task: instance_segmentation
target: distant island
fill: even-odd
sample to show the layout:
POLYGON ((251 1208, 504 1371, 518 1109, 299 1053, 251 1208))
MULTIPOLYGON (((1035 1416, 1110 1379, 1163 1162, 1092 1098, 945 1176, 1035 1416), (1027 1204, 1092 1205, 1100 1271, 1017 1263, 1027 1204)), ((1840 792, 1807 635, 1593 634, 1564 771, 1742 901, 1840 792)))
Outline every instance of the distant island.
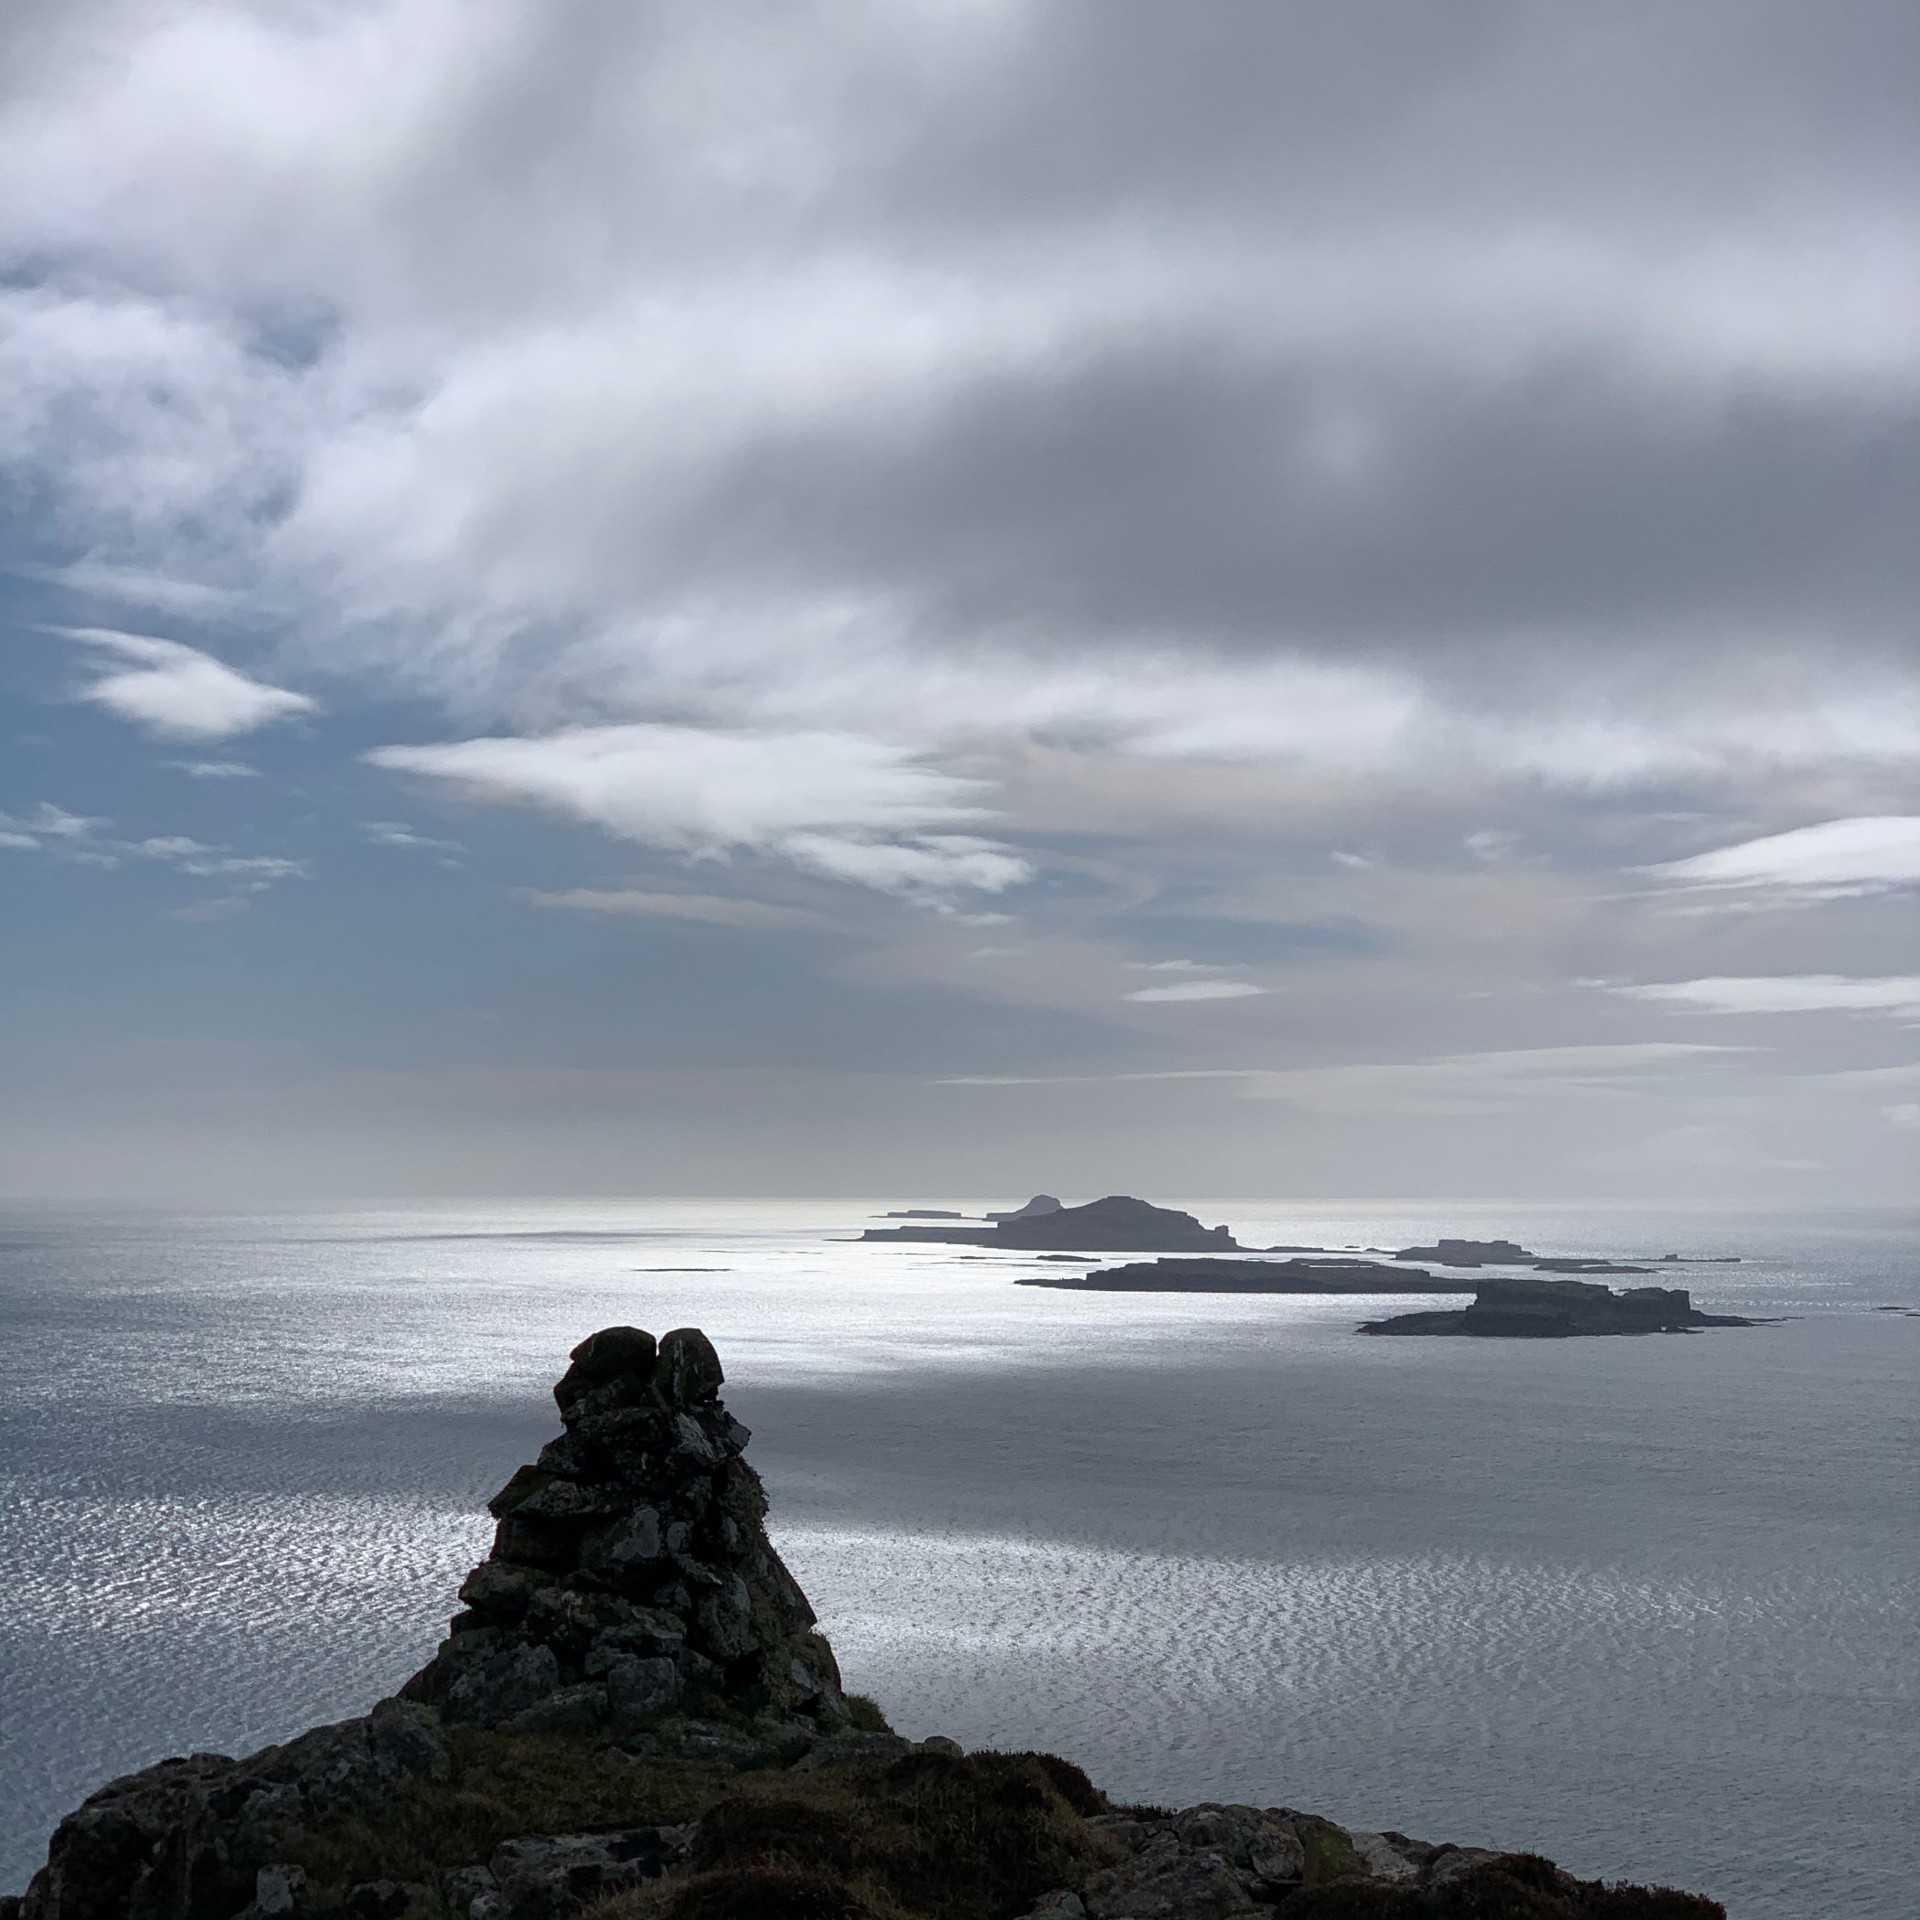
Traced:
POLYGON ((1515 1338, 1554 1338, 1684 1332, 1717 1327, 1748 1327, 1764 1323, 1737 1316, 1706 1314, 1694 1308, 1688 1290, 1645 1287, 1618 1291, 1585 1281, 1502 1278, 1479 1282, 1472 1305, 1460 1310, 1419 1312, 1361 1324, 1360 1331, 1371 1335, 1515 1338))
MULTIPOLYGON (((1056 1196, 1038 1193, 1017 1209, 987 1212, 977 1217, 988 1223, 1028 1220, 1061 1212, 1064 1205, 1056 1196)), ((957 1210, 922 1207, 907 1207, 887 1211, 878 1217, 889 1220, 963 1222, 975 1218, 957 1210)))
POLYGON ((1206 1228, 1190 1213, 1156 1206, 1131 1196, 1110 1196, 1079 1207, 1064 1207, 1042 1194, 1014 1213, 990 1217, 992 1224, 979 1226, 916 1225, 897 1228, 869 1228, 861 1236, 862 1242, 900 1242, 965 1245, 1021 1251, 1126 1252, 1235 1251, 1239 1246, 1226 1226, 1206 1228))
POLYGON ((1024 1276, 1015 1284, 1071 1291, 1302 1295, 1380 1294, 1385 1293, 1456 1296, 1468 1289, 1461 1283, 1438 1279, 1424 1271, 1357 1258, 1327 1257, 1274 1261, 1255 1259, 1168 1258, 1090 1272, 1024 1276))
POLYGON ((1510 1240, 1479 1241, 1453 1238, 1442 1238, 1430 1245, 1402 1248, 1392 1256, 1399 1261, 1424 1260, 1454 1267, 1474 1267, 1491 1264, 1525 1264, 1540 1259, 1539 1255, 1510 1240))
MULTIPOLYGON (((1042 1192, 1017 1209, 987 1212, 979 1224, 956 1211, 919 1207, 895 1209, 879 1217, 913 1224, 864 1230, 861 1241, 968 1246, 1005 1251, 1059 1253, 1266 1254, 1296 1256, 1283 1264, 1225 1261, 1164 1260, 1154 1265, 1116 1269, 1070 1280, 1036 1277, 1018 1283, 1090 1291, 1209 1291, 1238 1293, 1465 1292, 1422 1272, 1400 1271, 1329 1248, 1294 1244, 1244 1249, 1225 1225, 1205 1227, 1191 1214, 1119 1194, 1073 1208, 1042 1192)), ((1585 1256, 1543 1256, 1513 1240, 1442 1237, 1427 1245, 1363 1250, 1399 1263, 1425 1262, 1471 1272, 1489 1266, 1525 1266, 1536 1272, 1581 1277, 1645 1274, 1654 1267, 1585 1256)), ((1657 1264, 1738 1264, 1738 1257, 1685 1257, 1669 1251, 1657 1264)))

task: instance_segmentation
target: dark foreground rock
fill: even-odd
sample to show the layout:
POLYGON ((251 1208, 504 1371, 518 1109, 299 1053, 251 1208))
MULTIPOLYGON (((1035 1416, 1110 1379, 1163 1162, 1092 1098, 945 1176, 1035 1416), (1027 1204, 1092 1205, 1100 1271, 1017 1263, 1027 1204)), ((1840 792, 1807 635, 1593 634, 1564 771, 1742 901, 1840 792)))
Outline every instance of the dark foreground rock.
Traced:
POLYGON ((918 1226, 865 1230, 861 1240, 974 1245, 1018 1251, 1130 1252, 1233 1251, 1238 1245, 1226 1226, 1204 1227, 1191 1213, 1159 1207, 1130 1196, 1110 1196, 1080 1207, 1039 1207, 1049 1196, 1038 1196, 1023 1209, 983 1227, 918 1226))
POLYGON ((1022 1277, 1016 1284, 1076 1291, 1151 1292, 1303 1295, 1394 1294, 1455 1296, 1467 1290, 1463 1283, 1439 1280, 1422 1270, 1361 1259, 1332 1256, 1286 1260, 1166 1258, 1080 1274, 1051 1274, 1022 1277))
POLYGON ((556 1392, 565 1430, 495 1498, 496 1545, 461 1588, 466 1607, 430 1665, 370 1713, 240 1759, 208 1754, 172 1759, 104 1787, 62 1822, 24 1899, 0 1899, 0 1920, 574 1920, 1039 1920, 1231 1920, 1240 1915, 1456 1920, 1713 1920, 1723 1909, 1693 1895, 1577 1882, 1547 1862, 1356 1830, 1286 1807, 1204 1806, 1175 1811, 1115 1806, 1072 1764, 1047 1754, 965 1753, 951 1740, 907 1741, 867 1702, 848 1698, 810 1607, 765 1537, 765 1494, 742 1456, 748 1435, 720 1403, 721 1365, 703 1334, 612 1328, 582 1343, 556 1392))
POLYGON ((1761 1323, 1737 1316, 1711 1315, 1694 1308, 1687 1290, 1650 1287, 1614 1291, 1588 1281, 1515 1279, 1480 1281, 1473 1304, 1463 1310, 1423 1312, 1363 1323, 1359 1331, 1377 1335, 1471 1336, 1501 1338, 1552 1338, 1682 1332, 1715 1327, 1747 1327, 1761 1323))

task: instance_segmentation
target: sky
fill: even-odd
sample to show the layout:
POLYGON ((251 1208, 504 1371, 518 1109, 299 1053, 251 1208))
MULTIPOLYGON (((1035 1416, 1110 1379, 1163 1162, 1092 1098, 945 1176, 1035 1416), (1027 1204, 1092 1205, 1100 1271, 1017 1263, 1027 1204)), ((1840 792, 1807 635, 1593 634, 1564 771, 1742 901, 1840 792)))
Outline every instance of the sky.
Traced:
POLYGON ((0 40, 0 1193, 221 1201, 494 1194, 1492 1196, 1809 1205, 1910 1201, 1920 1186, 1920 224, 1920 14, 1905 0, 1451 0, 833 0, 13 0, 0 40))

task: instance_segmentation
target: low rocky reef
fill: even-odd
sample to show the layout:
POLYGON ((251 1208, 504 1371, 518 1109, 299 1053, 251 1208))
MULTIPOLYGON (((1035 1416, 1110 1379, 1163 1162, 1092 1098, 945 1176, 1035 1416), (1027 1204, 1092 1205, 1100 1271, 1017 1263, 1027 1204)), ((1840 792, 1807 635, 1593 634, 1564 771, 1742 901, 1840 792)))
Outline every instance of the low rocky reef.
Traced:
POLYGON ((1363 1259, 1328 1256, 1271 1261, 1258 1259, 1165 1258, 1079 1274, 1050 1274, 1022 1277, 1015 1284, 1071 1291, 1310 1295, 1389 1294, 1456 1296, 1468 1289, 1462 1282, 1440 1280, 1424 1271, 1363 1259))
POLYGON ((1522 1920, 1724 1920, 1724 1908, 1699 1895, 1578 1880, 1542 1858, 1351 1829, 1287 1806, 1204 1805, 1180 1810, 1114 1804, 1071 1763, 1046 1753, 965 1752, 952 1740, 899 1737, 872 1703, 847 1694, 809 1604, 764 1534, 765 1492, 743 1456, 748 1434, 721 1403, 722 1367, 703 1334, 611 1328, 580 1344, 556 1392, 565 1429, 495 1497, 496 1543, 460 1590, 465 1606, 430 1664, 372 1712, 239 1759, 208 1753, 170 1759, 103 1787, 60 1823, 26 1896, 0 1899, 1 1920, 916 1920, 1522 1920))
POLYGON ((1738 1256, 1719 1256, 1688 1259, 1676 1253, 1663 1254, 1654 1265, 1621 1263, 1595 1257, 1542 1256, 1509 1240, 1481 1241, 1442 1238, 1431 1245, 1402 1248, 1392 1255, 1396 1261, 1422 1260, 1457 1269, 1475 1269, 1491 1265, 1524 1265, 1537 1272, 1571 1275, 1618 1275, 1647 1273, 1659 1266, 1691 1264, 1717 1265, 1740 1264, 1738 1256))
POLYGON ((1472 1305, 1460 1310, 1420 1312, 1362 1323, 1360 1332, 1376 1335, 1467 1336, 1497 1338, 1553 1338, 1690 1332, 1715 1327, 1748 1327, 1765 1323, 1737 1316, 1708 1314, 1694 1308, 1688 1290, 1646 1287, 1617 1291, 1587 1281, 1505 1278, 1479 1281, 1472 1305))

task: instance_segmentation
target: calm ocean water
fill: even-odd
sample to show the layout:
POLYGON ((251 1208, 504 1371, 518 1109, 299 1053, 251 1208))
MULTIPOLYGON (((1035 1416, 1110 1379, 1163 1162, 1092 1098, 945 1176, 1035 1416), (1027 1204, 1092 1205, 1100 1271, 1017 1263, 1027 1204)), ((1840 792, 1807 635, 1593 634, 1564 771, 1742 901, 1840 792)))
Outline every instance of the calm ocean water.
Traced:
POLYGON ((244 1217, 7 1207, 0 1225, 0 1891, 23 1886, 58 1815, 104 1779, 175 1751, 244 1749, 369 1705, 426 1657, 488 1532, 480 1503, 556 1426, 548 1390, 573 1342, 600 1324, 703 1325, 717 1340, 774 1501, 774 1527, 857 1688, 877 1696, 903 1731, 1062 1750, 1126 1796, 1283 1802, 1430 1837, 1535 1848, 1584 1873, 1670 1880, 1723 1898, 1735 1920, 1908 1920, 1920 1909, 1915 1603, 1920 1321, 1872 1309, 1920 1305, 1920 1213, 1790 1216, 1184 1202, 1249 1239, 1392 1245, 1438 1233, 1511 1234, 1548 1253, 1739 1253, 1687 1276, 1703 1306, 1790 1316, 1780 1326, 1676 1338, 1539 1343, 1361 1340, 1351 1330, 1368 1302, 1067 1295, 1012 1286, 1026 1259, 838 1243, 879 1205, 642 1201, 244 1217))

